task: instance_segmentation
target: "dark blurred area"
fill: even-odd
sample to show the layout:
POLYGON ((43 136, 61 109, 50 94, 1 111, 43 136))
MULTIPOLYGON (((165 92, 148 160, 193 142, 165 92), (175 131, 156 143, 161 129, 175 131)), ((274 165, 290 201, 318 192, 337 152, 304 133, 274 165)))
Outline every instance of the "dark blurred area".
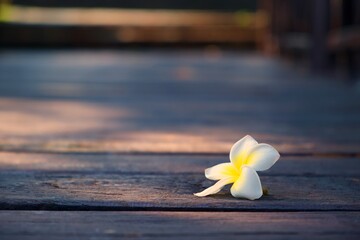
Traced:
POLYGON ((205 47, 209 46, 218 48, 227 47, 237 50, 253 50, 274 56, 281 56, 296 63, 300 63, 315 71, 325 72, 331 69, 336 69, 351 77, 358 75, 360 63, 359 51, 360 39, 360 1, 352 0, 267 0, 252 1, 248 0, 206 1, 206 3, 199 1, 138 1, 90 0, 67 1, 53 0, 0 0, 0 48, 35 47, 74 47, 78 48, 129 47, 205 47))
POLYGON ((352 0, 319 0, 315 1, 287 0, 275 0, 271 1, 261 1, 261 8, 268 14, 269 24, 266 29, 268 32, 265 43, 267 51, 284 56, 289 57, 294 60, 298 59, 308 60, 312 69, 316 71, 323 71, 335 67, 343 68, 350 76, 354 76, 358 70, 360 65, 359 53, 360 45, 360 1, 352 0))
POLYGON ((173 0, 169 1, 163 0, 155 0, 151 1, 145 0, 139 0, 135 1, 129 0, 80 0, 74 1, 52 0, 14 0, 13 3, 20 5, 28 5, 46 7, 86 7, 97 8, 101 7, 122 8, 129 8, 156 9, 188 9, 211 10, 224 10, 233 11, 236 9, 244 9, 254 11, 256 8, 256 1, 250 0, 229 0, 225 1, 211 0, 206 1, 206 5, 203 1, 183 0, 173 0))

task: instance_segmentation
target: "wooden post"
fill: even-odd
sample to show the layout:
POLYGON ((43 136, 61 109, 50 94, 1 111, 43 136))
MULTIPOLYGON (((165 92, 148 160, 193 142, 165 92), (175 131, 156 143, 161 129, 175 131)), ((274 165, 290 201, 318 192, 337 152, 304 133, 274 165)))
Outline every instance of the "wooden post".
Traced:
MULTIPOLYGON (((354 9, 356 8, 354 0, 343 0, 342 13, 342 28, 345 29, 352 26, 353 25, 355 25, 355 11, 354 9)), ((355 53, 353 49, 346 47, 344 49, 347 62, 347 69, 348 75, 351 79, 356 77, 356 74, 355 53)))
POLYGON ((313 71, 321 71, 325 70, 328 66, 328 57, 327 38, 328 28, 329 0, 317 0, 313 2, 313 27, 312 44, 311 63, 313 71))

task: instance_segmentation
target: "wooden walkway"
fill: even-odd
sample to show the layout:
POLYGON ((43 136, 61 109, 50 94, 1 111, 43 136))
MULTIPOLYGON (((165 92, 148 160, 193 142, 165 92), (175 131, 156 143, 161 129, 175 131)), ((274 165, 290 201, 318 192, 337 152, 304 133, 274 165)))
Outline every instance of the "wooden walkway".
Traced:
POLYGON ((360 232, 360 93, 358 84, 352 84, 332 78, 309 75, 298 67, 252 54, 242 54, 210 48, 206 50, 171 51, 157 50, 132 51, 18 50, 0 51, 0 239, 7 239, 135 239, 258 239, 262 238, 273 239, 359 239, 360 232), (205 179, 203 172, 205 168, 229 160, 227 155, 232 144, 247 133, 276 147, 283 156, 270 171, 259 173, 263 185, 269 189, 269 194, 255 201, 232 198, 227 189, 214 196, 199 198, 192 195, 214 183, 205 179))

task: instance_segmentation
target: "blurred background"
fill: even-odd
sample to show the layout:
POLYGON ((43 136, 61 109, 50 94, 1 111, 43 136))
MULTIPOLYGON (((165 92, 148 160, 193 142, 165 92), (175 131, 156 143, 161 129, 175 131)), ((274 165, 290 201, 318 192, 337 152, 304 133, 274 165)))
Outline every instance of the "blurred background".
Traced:
POLYGON ((61 0, 0 0, 0 149, 11 150, 61 151, 178 152, 226 153, 234 141, 247 134, 276 146, 282 152, 295 153, 320 151, 325 152, 357 151, 360 143, 360 86, 359 82, 360 60, 360 0, 213 0, 203 1, 171 0, 138 1, 92 0, 65 1, 61 0))
POLYGON ((102 47, 167 46, 176 47, 193 46, 230 47, 238 49, 249 49, 259 51, 265 54, 278 55, 306 65, 314 70, 339 69, 352 77, 359 68, 360 20, 360 2, 355 0, 260 0, 256 1, 246 0, 237 1, 233 0, 218 1, 212 0, 201 2, 173 0, 169 1, 158 0, 150 1, 79 0, 75 1, 47 0, 0 0, 0 11, 0 43, 2 48, 9 47, 102 47))

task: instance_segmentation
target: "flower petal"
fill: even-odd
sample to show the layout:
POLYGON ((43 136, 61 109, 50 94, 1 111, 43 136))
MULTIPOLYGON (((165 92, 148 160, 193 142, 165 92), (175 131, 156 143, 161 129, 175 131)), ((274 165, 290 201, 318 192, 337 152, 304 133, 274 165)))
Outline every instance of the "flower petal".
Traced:
POLYGON ((239 177, 239 173, 237 169, 230 163, 222 163, 209 168, 205 169, 205 177, 211 180, 219 180, 224 178, 233 177, 237 178, 238 175, 239 177))
POLYGON ((233 145, 230 152, 230 160, 233 165, 238 169, 240 169, 241 166, 246 159, 252 147, 258 145, 258 142, 253 138, 249 135, 247 135, 233 145))
POLYGON ((271 146, 270 145, 261 143, 256 146, 253 147, 250 152, 244 164, 253 168, 254 170, 259 171, 263 171, 268 169, 275 164, 275 163, 280 157, 280 155, 276 149, 271 146))
POLYGON ((241 169, 240 176, 235 182, 231 188, 231 195, 237 198, 244 198, 248 199, 253 200, 260 198, 262 196, 263 192, 261 184, 259 177, 256 172, 256 171, 249 167, 245 166, 244 165, 241 169))
POLYGON ((194 193, 195 196, 202 197, 217 193, 226 185, 234 182, 235 179, 232 177, 228 177, 230 178, 225 178, 220 180, 210 187, 201 192, 197 193, 194 193))

